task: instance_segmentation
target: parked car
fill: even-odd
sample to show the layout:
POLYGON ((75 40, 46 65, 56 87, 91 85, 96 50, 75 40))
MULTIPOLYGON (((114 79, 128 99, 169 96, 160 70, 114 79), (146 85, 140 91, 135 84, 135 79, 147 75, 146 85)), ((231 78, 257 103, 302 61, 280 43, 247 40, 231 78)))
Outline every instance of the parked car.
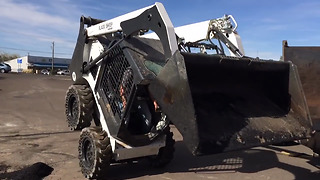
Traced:
POLYGON ((70 74, 69 70, 61 70, 56 73, 59 75, 69 75, 70 74))
POLYGON ((43 69, 39 72, 42 74, 46 75, 50 75, 50 73, 47 69, 43 69))
POLYGON ((5 63, 2 63, 1 61, 0 66, 0 72, 3 73, 7 73, 11 71, 11 66, 9 64, 5 63))

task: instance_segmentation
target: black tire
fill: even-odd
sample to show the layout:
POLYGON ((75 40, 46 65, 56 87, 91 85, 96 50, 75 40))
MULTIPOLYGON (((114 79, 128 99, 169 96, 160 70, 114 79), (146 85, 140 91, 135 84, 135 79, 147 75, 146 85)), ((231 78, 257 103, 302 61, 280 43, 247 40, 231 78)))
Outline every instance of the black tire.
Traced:
POLYGON ((166 145, 163 147, 159 149, 159 151, 158 155, 155 156, 151 156, 148 158, 151 166, 156 168, 160 168, 165 166, 169 163, 170 163, 174 156, 175 147, 174 149, 175 140, 173 138, 173 133, 171 132, 169 127, 168 127, 163 131, 165 131, 166 139, 166 145))
POLYGON ((87 178, 92 179, 100 179, 105 176, 108 168, 112 159, 112 151, 109 138, 107 137, 107 133, 99 127, 90 127, 88 128, 84 128, 81 133, 79 143, 79 149, 78 147, 79 155, 79 166, 80 164, 82 174, 87 178))
POLYGON ((2 73, 5 73, 5 69, 0 69, 1 74, 2 73))
POLYGON ((68 125, 71 129, 72 130, 80 130, 91 125, 94 101, 93 95, 91 90, 88 86, 84 85, 71 85, 68 90, 66 94, 66 102, 65 104, 67 121, 68 125))

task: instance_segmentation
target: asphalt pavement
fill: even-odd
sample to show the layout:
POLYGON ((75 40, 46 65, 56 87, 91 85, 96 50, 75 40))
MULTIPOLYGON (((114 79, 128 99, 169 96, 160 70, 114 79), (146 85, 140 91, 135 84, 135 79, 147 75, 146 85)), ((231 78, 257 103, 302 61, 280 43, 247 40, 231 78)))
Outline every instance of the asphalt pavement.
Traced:
MULTIPOLYGON (((0 74, 0 179, 59 179, 64 180, 85 179, 80 171, 78 156, 78 143, 80 132, 76 131, 70 131, 66 123, 64 103, 65 93, 71 83, 69 76, 51 76, 35 74, 0 74)), ((260 147, 239 151, 199 157, 194 157, 187 149, 179 132, 172 126, 176 143, 175 157, 169 165, 162 169, 152 169, 145 160, 128 164, 111 164, 108 175, 105 179, 165 179, 169 180, 218 179, 244 179, 289 180, 293 179, 302 180, 320 180, 320 160, 313 157, 310 149, 302 145, 272 146, 260 147)))

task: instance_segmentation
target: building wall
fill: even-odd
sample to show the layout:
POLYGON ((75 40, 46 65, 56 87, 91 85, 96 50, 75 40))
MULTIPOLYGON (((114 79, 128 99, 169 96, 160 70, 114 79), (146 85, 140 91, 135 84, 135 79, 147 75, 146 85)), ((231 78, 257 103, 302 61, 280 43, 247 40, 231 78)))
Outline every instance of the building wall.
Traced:
MULTIPOLYGON (((18 58, 5 62, 7 63, 11 66, 12 70, 12 72, 24 72, 28 70, 29 69, 33 70, 38 69, 36 70, 42 69, 51 68, 52 63, 52 59, 51 57, 31 56, 25 56, 23 57, 18 58), (18 60, 22 60, 22 64, 18 63, 18 60)), ((71 59, 59 58, 54 58, 54 65, 55 69, 63 69, 69 66, 71 59)))
MULTIPOLYGON (((50 64, 52 63, 52 59, 51 57, 47 57, 33 56, 28 56, 28 62, 31 63, 37 63, 50 64)), ((71 59, 58 58, 54 58, 54 64, 62 64, 69 65, 71 61, 71 59)))
POLYGON ((23 70, 27 70, 28 68, 28 56, 26 56, 18 58, 8 61, 5 62, 10 65, 12 70, 10 71, 15 72, 23 72, 23 70), (20 64, 18 64, 18 59, 22 60, 22 63, 20 64))

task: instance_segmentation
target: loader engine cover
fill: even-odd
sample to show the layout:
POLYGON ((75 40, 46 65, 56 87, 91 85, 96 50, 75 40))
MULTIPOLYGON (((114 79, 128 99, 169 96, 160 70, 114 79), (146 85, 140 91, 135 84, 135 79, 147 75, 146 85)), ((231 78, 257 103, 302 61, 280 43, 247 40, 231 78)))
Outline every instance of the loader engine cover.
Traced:
POLYGON ((175 125, 183 136, 185 143, 194 155, 200 155, 211 154, 257 146, 295 140, 309 137, 311 124, 299 78, 297 75, 296 68, 293 64, 286 62, 256 60, 248 58, 237 58, 218 55, 212 55, 193 53, 181 53, 177 51, 168 61, 156 78, 148 87, 151 93, 159 103, 163 111, 175 125))

